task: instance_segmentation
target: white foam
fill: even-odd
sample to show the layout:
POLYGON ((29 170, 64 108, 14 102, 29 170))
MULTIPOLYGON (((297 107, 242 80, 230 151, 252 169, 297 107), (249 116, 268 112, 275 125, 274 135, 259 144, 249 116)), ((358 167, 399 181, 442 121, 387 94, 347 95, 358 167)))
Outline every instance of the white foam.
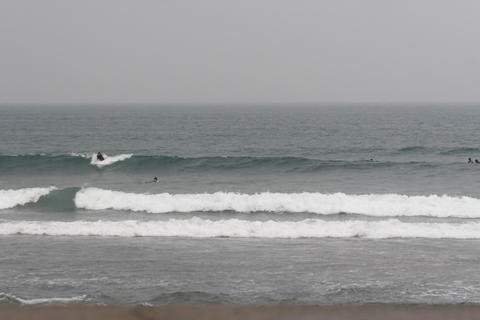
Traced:
POLYGON ((65 304, 85 301, 88 295, 84 295, 73 297, 63 297, 41 298, 31 299, 21 298, 11 294, 0 292, 0 301, 14 302, 27 305, 40 304, 65 304))
POLYGON ((103 153, 104 159, 105 160, 101 161, 97 160, 96 155, 97 154, 92 154, 90 164, 95 165, 98 167, 102 167, 113 164, 114 163, 128 159, 134 155, 132 154, 122 154, 113 156, 109 156, 103 153))
POLYGON ((48 194, 52 191, 56 189, 55 187, 48 187, 44 188, 27 188, 19 189, 15 190, 11 189, 6 190, 2 189, 0 191, 0 209, 12 208, 19 205, 23 205, 27 203, 34 202, 38 202, 39 198, 48 194))
POLYGON ((85 188, 78 191, 74 199, 76 207, 91 210, 113 209, 120 210, 143 211, 153 213, 180 212, 213 211, 258 212, 306 212, 320 214, 336 214, 342 212, 375 216, 420 216, 476 218, 480 217, 480 199, 468 197, 457 197, 432 195, 428 196, 412 196, 392 194, 349 195, 342 193, 327 194, 317 193, 272 193, 268 192, 253 194, 227 193, 223 192, 195 194, 139 194, 93 188, 85 188))
POLYGON ((327 221, 319 219, 308 219, 300 221, 252 221, 235 219, 217 220, 211 220, 194 217, 189 219, 172 219, 165 221, 137 221, 133 220, 119 221, 75 221, 71 222, 33 221, 13 221, 0 223, 0 235, 8 235, 23 234, 27 235, 96 236, 108 236, 131 237, 147 236, 154 237, 160 236, 165 237, 179 236, 184 237, 244 237, 267 238, 292 238, 309 237, 314 238, 335 237, 342 238, 357 237, 378 239, 391 238, 444 238, 467 239, 480 239, 480 223, 476 222, 460 223, 408 223, 393 219, 378 221, 349 220, 345 221, 327 221))

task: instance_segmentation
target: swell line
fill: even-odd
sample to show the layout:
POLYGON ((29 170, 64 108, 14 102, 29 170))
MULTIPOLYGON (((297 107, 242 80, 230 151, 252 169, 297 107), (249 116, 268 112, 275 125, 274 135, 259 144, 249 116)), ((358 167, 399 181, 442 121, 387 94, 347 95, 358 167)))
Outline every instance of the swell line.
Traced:
POLYGON ((337 170, 372 170, 398 167, 425 168, 434 168, 446 164, 421 161, 375 161, 370 159, 348 160, 315 159, 299 157, 254 157, 246 156, 232 157, 212 156, 191 158, 171 156, 151 156, 124 154, 106 156, 104 161, 98 161, 95 154, 79 154, 73 153, 69 155, 36 155, 0 156, 0 173, 9 174, 21 174, 44 173, 67 171, 71 174, 81 174, 95 171, 99 169, 110 171, 135 173, 166 172, 174 171, 179 172, 229 171, 278 172, 291 172, 308 173, 337 170))

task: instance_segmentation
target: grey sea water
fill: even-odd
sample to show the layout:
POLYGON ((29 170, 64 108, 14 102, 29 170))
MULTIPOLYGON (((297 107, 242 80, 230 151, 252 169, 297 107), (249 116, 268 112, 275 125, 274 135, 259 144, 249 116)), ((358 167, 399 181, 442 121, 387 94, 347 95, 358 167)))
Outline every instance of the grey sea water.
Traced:
POLYGON ((370 106, 366 105, 282 106, 158 106, 150 105, 7 106, 0 106, 0 301, 4 303, 144 303, 156 305, 175 303, 273 304, 390 303, 478 303, 480 278, 475 274, 480 252, 480 164, 467 164, 467 158, 480 158, 480 110, 475 106, 370 106), (94 156, 100 150, 107 158, 99 163, 94 156), (160 183, 150 183, 155 175, 160 183))

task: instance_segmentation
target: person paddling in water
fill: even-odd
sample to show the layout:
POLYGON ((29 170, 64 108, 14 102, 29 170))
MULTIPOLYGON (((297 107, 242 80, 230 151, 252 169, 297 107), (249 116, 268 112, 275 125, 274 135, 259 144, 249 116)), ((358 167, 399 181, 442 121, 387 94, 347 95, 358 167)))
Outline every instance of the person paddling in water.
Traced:
POLYGON ((97 160, 100 161, 104 161, 105 160, 101 152, 98 152, 97 155, 97 160))
POLYGON ((145 184, 150 183, 158 183, 158 177, 155 176, 152 181, 144 181, 145 184))

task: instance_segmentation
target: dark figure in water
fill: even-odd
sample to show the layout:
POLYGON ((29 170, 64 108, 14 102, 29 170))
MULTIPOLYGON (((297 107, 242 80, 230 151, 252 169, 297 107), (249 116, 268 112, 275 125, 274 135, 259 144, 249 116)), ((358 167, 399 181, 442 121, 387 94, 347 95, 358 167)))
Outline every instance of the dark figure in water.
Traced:
POLYGON ((480 164, 480 161, 477 159, 475 159, 475 164, 480 164))
POLYGON ((105 160, 102 154, 100 153, 102 152, 98 152, 97 155, 97 160, 102 161, 104 161, 105 160))
POLYGON ((145 184, 150 183, 158 183, 158 177, 155 176, 152 181, 144 181, 145 184))
POLYGON ((471 158, 468 158, 468 164, 473 164, 473 162, 471 158))

